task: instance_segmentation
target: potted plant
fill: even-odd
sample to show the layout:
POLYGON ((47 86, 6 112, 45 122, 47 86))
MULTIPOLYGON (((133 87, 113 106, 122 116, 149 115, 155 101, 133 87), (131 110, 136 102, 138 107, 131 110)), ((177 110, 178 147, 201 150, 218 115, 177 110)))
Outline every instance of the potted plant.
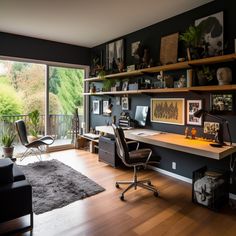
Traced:
POLYGON ((5 130, 1 135, 1 144, 3 145, 2 150, 3 148, 3 153, 5 158, 11 158, 13 157, 13 153, 14 149, 13 143, 16 136, 14 132, 9 129, 5 130))
POLYGON ((30 135, 28 137, 29 141, 33 141, 37 139, 38 139, 39 131, 39 126, 40 114, 38 110, 37 109, 33 111, 28 114, 29 120, 28 124, 29 126, 29 133, 30 135))
POLYGON ((200 86, 209 85, 212 81, 214 79, 215 71, 208 66, 204 66, 204 64, 201 69, 197 69, 196 71, 197 75, 198 83, 200 86))
POLYGON ((185 42, 187 49, 187 54, 188 60, 195 59, 197 59, 201 57, 204 50, 202 46, 202 30, 200 26, 192 26, 190 25, 188 29, 183 33, 180 36, 180 40, 185 42))

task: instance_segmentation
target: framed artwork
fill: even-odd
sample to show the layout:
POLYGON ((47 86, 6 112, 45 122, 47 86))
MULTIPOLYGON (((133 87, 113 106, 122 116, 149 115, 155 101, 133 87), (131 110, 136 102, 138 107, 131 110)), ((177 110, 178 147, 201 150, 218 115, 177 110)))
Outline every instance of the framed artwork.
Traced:
POLYGON ((115 96, 116 105, 119 106, 121 105, 121 101, 119 100, 121 100, 119 96, 117 96, 116 98, 115 96))
POLYGON ((107 70, 111 70, 116 69, 117 65, 120 62, 124 62, 124 41, 125 40, 121 39, 110 43, 106 45, 106 68, 107 70))
POLYGON ((185 100, 182 98, 155 98, 151 99, 151 120, 152 122, 165 123, 179 125, 184 125, 185 123, 185 100))
POLYGON ((121 101, 122 110, 129 110, 129 101, 128 97, 123 97, 122 96, 121 101))
POLYGON ((135 41, 137 42, 133 42, 131 45, 131 56, 135 56, 135 52, 136 52, 138 48, 140 43, 142 42, 138 41, 135 41))
POLYGON ((203 31, 203 34, 204 40, 208 45, 208 52, 209 56, 221 55, 223 52, 223 45, 224 47, 223 38, 223 32, 224 34, 223 27, 223 11, 217 13, 206 17, 201 18, 195 21, 195 26, 196 26, 200 25, 203 31))
POLYGON ((216 134, 220 127, 220 124, 217 122, 204 122, 204 134, 207 134, 216 135, 216 134))
POLYGON ((92 104, 93 106, 92 111, 93 109, 93 114, 98 114, 99 116, 100 112, 100 101, 98 100, 93 100, 92 104))
POLYGON ((211 100, 210 98, 211 107, 211 111, 215 112, 216 113, 222 113, 233 112, 233 94, 211 94, 211 100))
POLYGON ((178 44, 179 33, 173 33, 175 34, 168 35, 161 38, 160 56, 160 61, 162 65, 168 64, 175 63, 177 62, 178 44))
POLYGON ((187 122, 185 122, 189 125, 196 125, 201 126, 202 124, 202 117, 199 118, 195 117, 194 118, 194 113, 199 110, 202 109, 202 100, 187 100, 187 122))
POLYGON ((122 85, 122 91, 127 91, 128 89, 128 81, 124 81, 122 85))
POLYGON ((103 105, 102 112, 103 110, 103 115, 108 115, 107 111, 109 106, 109 100, 103 100, 103 105))

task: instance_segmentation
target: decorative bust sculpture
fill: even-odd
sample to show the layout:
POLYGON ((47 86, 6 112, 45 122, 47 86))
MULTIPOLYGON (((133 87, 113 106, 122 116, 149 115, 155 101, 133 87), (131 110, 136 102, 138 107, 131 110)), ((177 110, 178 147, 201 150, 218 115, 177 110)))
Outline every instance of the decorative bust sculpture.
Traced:
POLYGON ((219 83, 219 85, 227 85, 231 83, 232 79, 232 72, 230 68, 226 67, 220 67, 222 68, 218 68, 217 71, 217 79, 219 83))

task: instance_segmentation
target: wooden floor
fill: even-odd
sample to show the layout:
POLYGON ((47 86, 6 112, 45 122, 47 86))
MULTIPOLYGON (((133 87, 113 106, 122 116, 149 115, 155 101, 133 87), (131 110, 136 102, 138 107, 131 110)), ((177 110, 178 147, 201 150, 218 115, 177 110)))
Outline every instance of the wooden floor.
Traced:
MULTIPOLYGON (((74 235, 103 236, 128 235, 128 236, 147 235, 206 235, 219 236, 236 235, 236 210, 232 210, 228 207, 224 208, 220 213, 216 213, 207 209, 191 203, 191 185, 155 172, 151 170, 142 170, 139 175, 142 178, 151 178, 153 182, 158 188, 161 194, 159 198, 154 197, 152 193, 148 191, 140 189, 129 191, 125 196, 127 201, 122 202, 119 198, 120 190, 115 188, 115 180, 128 180, 132 178, 132 170, 116 169, 98 161, 97 155, 84 151, 70 150, 68 151, 56 152, 44 157, 44 160, 57 159, 79 171, 93 180, 105 188, 105 191, 96 195, 73 203, 65 207, 42 214, 34 216, 34 227, 32 232, 26 232, 18 235, 37 235, 44 236, 63 235, 67 236, 74 235)), ((29 217, 24 217, 19 220, 0 225, 0 232, 28 224, 29 217)), ((33 161, 28 156, 24 162, 33 161)))

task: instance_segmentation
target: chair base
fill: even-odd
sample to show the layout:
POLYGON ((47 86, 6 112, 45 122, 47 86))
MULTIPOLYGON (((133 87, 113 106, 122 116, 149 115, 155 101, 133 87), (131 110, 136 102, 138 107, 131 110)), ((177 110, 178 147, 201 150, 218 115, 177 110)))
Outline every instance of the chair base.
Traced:
POLYGON ((140 181, 134 179, 133 181, 117 181, 116 183, 116 187, 119 188, 119 185, 122 184, 129 184, 129 186, 121 193, 120 198, 123 202, 124 198, 124 194, 129 190, 133 188, 136 190, 138 186, 139 187, 140 187, 148 190, 153 192, 154 194, 154 196, 158 197, 159 195, 159 193, 157 189, 152 185, 150 180, 149 179, 143 180, 138 180, 140 181))

